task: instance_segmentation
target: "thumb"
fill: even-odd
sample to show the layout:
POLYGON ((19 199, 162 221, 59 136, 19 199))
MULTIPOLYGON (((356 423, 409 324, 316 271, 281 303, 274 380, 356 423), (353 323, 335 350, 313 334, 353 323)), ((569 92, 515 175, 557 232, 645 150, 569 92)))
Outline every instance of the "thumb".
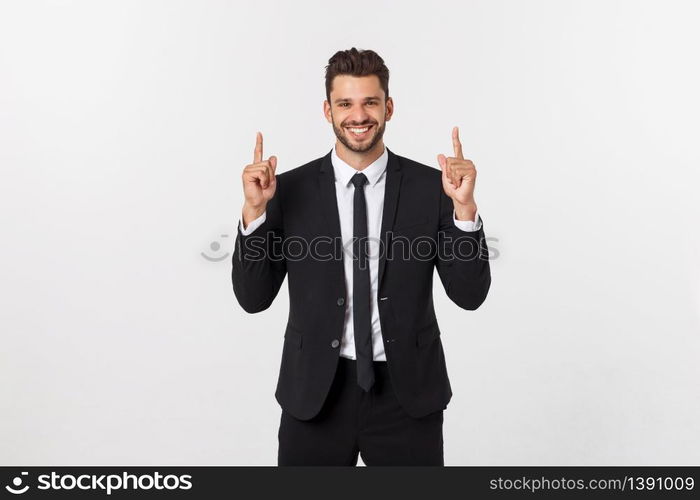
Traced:
POLYGON ((444 155, 442 154, 438 154, 437 156, 438 162, 442 170, 444 171, 446 164, 446 159, 444 155))
POLYGON ((269 159, 272 170, 273 175, 274 174, 276 169, 277 164, 277 160, 276 156, 272 155, 269 159))

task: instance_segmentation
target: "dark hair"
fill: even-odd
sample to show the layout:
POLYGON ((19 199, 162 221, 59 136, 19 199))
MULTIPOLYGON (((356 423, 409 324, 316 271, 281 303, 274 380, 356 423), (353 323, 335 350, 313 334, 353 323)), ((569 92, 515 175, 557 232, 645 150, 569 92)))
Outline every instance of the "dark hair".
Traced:
POLYGON ((380 84, 385 94, 385 99, 389 97, 388 80, 389 82, 389 70, 380 56, 375 52, 371 50, 357 50, 354 46, 353 48, 336 52, 329 60, 326 69, 325 77, 326 97, 330 104, 330 94, 334 77, 340 75, 363 76, 375 75, 379 78, 380 84))

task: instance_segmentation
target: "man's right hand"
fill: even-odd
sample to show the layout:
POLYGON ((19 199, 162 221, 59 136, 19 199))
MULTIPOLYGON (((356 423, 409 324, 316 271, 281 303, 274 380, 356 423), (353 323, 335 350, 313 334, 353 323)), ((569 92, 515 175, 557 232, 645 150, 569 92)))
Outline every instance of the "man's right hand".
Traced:
POLYGON ((245 200, 242 214, 244 227, 247 227, 249 223, 264 213, 266 209, 267 202, 273 197, 276 187, 276 182, 275 171, 277 163, 277 159, 274 155, 270 156, 268 160, 262 161, 263 151, 263 140, 261 132, 257 132, 253 163, 246 166, 243 171, 242 178, 245 200))

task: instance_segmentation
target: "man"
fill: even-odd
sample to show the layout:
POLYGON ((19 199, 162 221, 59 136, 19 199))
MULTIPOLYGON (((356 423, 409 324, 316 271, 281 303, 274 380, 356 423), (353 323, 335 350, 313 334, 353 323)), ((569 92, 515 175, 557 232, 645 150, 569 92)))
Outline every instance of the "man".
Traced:
POLYGON ((453 130, 454 157, 437 156, 441 171, 392 153, 383 143, 383 133, 395 107, 388 90, 389 72, 382 58, 373 51, 352 49, 335 53, 326 67, 326 99, 323 110, 337 137, 335 147, 321 158, 276 175, 277 157, 263 158, 263 137, 257 134, 253 163, 244 168, 242 176, 245 198, 232 261, 233 290, 242 308, 252 314, 269 308, 287 275, 290 301, 278 382, 275 396, 282 408, 279 430, 278 465, 356 465, 359 452, 366 465, 443 465, 443 412, 452 395, 432 297, 432 283, 435 267, 449 298, 464 310, 475 310, 485 301, 491 282, 488 253, 474 195, 476 171, 472 162, 464 158, 456 126, 453 130))

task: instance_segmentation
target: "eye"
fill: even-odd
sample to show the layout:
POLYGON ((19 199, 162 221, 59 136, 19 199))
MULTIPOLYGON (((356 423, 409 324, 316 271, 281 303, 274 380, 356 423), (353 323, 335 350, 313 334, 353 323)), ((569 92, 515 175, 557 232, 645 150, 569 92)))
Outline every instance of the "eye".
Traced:
POLYGON ((350 103, 341 103, 340 106, 342 107, 346 107, 344 106, 349 104, 350 103))

